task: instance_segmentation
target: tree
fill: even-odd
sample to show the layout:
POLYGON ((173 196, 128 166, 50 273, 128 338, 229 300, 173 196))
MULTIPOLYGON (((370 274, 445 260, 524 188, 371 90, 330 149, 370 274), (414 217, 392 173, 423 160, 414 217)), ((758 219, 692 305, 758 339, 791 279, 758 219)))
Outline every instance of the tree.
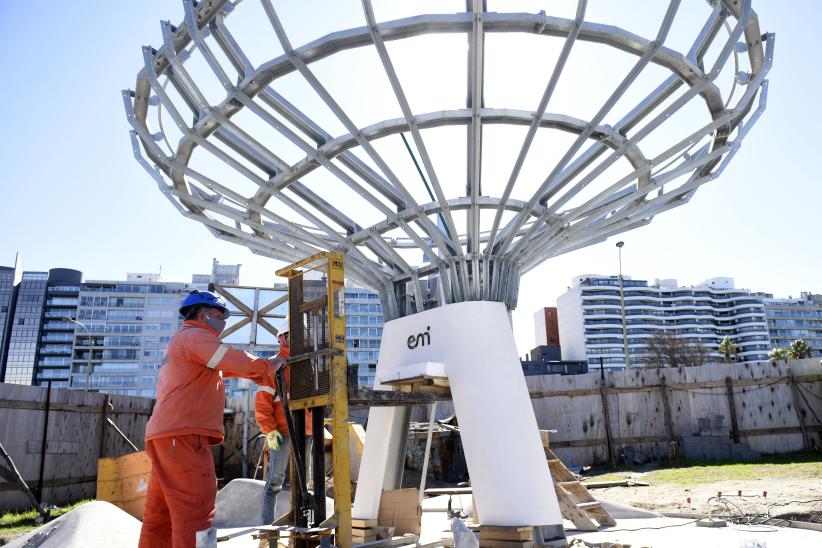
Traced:
POLYGON ((704 346, 700 343, 689 343, 686 339, 677 337, 669 331, 659 331, 647 341, 646 346, 647 353, 642 363, 647 367, 687 367, 704 365, 707 359, 708 353, 704 346))
POLYGON ((797 339, 792 343, 788 352, 790 359, 799 359, 810 358, 812 354, 812 350, 810 346, 807 342, 802 339, 797 339))
POLYGON ((723 353, 724 357, 724 363, 730 363, 732 356, 736 355, 738 351, 738 346, 732 342, 728 336, 725 336, 721 342, 718 347, 719 351, 723 353))
POLYGON ((773 360, 786 360, 790 358, 788 349, 780 347, 777 347, 768 352, 769 358, 773 360))

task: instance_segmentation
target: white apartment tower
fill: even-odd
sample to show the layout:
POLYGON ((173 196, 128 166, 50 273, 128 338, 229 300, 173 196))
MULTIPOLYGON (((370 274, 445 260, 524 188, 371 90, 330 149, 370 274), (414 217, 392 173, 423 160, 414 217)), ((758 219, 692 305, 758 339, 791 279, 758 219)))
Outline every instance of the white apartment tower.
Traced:
MULTIPOLYGON (((676 280, 656 280, 652 285, 644 280, 635 280, 625 277, 624 282, 624 307, 629 354, 632 367, 642 366, 648 340, 661 331, 666 331, 693 344, 701 343, 713 360, 722 361, 723 355, 717 348, 726 335, 738 346, 737 359, 741 361, 767 360, 770 341, 762 297, 748 290, 735 288, 732 277, 713 278, 692 287, 678 287, 676 280)), ((572 287, 557 299, 560 339, 562 343, 562 357, 566 360, 587 360, 591 368, 621 369, 625 367, 621 300, 618 276, 583 275, 573 278, 572 287)))

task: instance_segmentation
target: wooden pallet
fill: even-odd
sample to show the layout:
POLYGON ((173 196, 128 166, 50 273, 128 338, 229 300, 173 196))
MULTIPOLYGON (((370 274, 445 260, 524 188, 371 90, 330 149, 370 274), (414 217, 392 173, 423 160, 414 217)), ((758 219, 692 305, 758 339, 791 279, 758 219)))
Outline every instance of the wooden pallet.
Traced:
POLYGON ((562 514, 564 518, 572 522, 578 530, 587 531, 595 531, 606 525, 615 525, 616 521, 613 518, 579 481, 577 477, 568 469, 548 446, 548 431, 540 431, 544 450, 562 514))

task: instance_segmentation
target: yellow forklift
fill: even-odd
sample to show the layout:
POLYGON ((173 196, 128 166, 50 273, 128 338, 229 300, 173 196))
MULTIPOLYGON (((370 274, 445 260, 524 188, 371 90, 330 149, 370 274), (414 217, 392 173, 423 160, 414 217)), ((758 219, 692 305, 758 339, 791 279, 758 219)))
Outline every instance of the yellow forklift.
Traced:
POLYGON ((333 545, 345 548, 351 548, 351 488, 349 460, 347 363, 346 357, 344 283, 344 254, 337 252, 326 252, 308 258, 277 271, 277 275, 288 279, 290 355, 287 361, 290 369, 290 381, 286 387, 283 369, 278 375, 278 393, 285 408, 291 440, 291 511, 277 519, 269 531, 260 531, 259 538, 275 540, 286 530, 289 535, 289 545, 296 548, 333 545), (334 513, 328 517, 326 510, 325 417, 330 421, 332 440, 332 466, 334 513), (310 454, 306 454, 306 419, 311 421, 313 441, 310 454), (312 480, 309 486, 309 469, 312 480))

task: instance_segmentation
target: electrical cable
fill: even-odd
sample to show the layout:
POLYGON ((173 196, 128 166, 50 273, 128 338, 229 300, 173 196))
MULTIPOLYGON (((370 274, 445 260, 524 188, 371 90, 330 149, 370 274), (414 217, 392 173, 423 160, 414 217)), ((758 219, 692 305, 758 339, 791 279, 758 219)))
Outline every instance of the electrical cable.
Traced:
MULTIPOLYGON (((405 145, 406 149, 410 156, 417 171, 423 182, 431 201, 435 203, 436 199, 422 170, 404 134, 405 133, 400 133, 402 140, 405 145)), ((448 237, 453 241, 453 238, 444 219, 442 212, 438 213, 438 217, 448 237)))
POLYGON ((629 532, 645 530, 656 530, 686 526, 695 523, 702 518, 692 520, 679 524, 674 524, 662 526, 650 527, 652 526, 629 529, 611 529, 603 530, 609 533, 614 532, 629 532))
POLYGON ((813 397, 822 400, 822 395, 816 394, 808 388, 807 388, 801 385, 803 384, 797 383, 797 385, 800 389, 800 390, 813 397))

